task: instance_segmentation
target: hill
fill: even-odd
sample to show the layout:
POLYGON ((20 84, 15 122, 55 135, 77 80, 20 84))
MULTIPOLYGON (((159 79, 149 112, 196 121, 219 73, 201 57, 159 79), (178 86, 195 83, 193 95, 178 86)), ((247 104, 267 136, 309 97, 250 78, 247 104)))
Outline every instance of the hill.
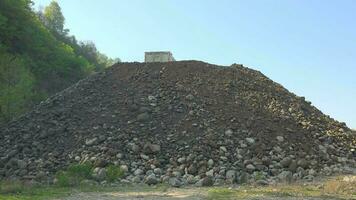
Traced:
POLYGON ((235 64, 229 67, 219 66, 197 61, 182 61, 166 63, 121 63, 89 77, 44 101, 32 111, 0 130, 0 175, 4 178, 16 177, 20 178, 49 179, 59 170, 63 169, 72 163, 91 162, 96 168, 96 173, 111 163, 127 170, 126 180, 131 182, 148 181, 158 182, 170 180, 172 185, 200 182, 213 181, 217 184, 227 181, 234 182, 256 181, 262 178, 267 181, 311 179, 319 175, 351 171, 355 169, 354 152, 356 137, 347 126, 325 115, 303 98, 295 95, 257 71, 235 64))

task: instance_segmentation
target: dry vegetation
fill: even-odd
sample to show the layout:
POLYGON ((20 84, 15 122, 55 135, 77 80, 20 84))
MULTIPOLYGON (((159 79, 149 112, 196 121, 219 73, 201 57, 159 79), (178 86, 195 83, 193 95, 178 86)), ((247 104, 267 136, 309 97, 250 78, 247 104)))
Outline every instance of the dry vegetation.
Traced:
POLYGON ((322 182, 306 184, 299 184, 279 185, 263 187, 244 186, 233 189, 223 188, 216 188, 209 190, 208 195, 208 199, 241 199, 260 198, 267 199, 272 197, 284 199, 292 198, 303 199, 356 199, 356 176, 341 176, 337 177, 331 178, 322 182))
POLYGON ((260 187, 249 185, 239 186, 232 188, 223 187, 205 188, 181 188, 177 189, 162 185, 152 187, 143 185, 139 186, 123 186, 113 187, 91 186, 62 187, 58 186, 46 187, 30 187, 18 182, 2 182, 0 189, 0 200, 17 200, 59 199, 88 199, 104 197, 110 200, 134 199, 139 197, 142 199, 149 199, 154 196, 157 200, 182 198, 185 199, 206 199, 210 200, 243 199, 329 199, 356 199, 356 175, 352 176, 341 176, 314 183, 300 183, 285 185, 279 185, 260 187))

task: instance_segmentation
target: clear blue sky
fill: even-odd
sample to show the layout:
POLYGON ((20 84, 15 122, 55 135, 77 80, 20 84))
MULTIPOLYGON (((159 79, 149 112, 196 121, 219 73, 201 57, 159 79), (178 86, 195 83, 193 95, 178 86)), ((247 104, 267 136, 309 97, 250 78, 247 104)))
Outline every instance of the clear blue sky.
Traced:
MULTIPOLYGON (((125 61, 143 61, 144 52, 154 50, 171 50, 177 60, 195 59, 222 65, 229 65, 233 63, 240 63, 251 68, 259 70, 297 95, 305 97, 325 113, 340 121, 346 122, 351 128, 356 128, 356 0, 336 0, 332 1, 320 0, 191 0, 94 0, 86 1, 58 0, 66 19, 66 26, 79 40, 90 40, 94 41, 99 50, 111 57, 118 57, 125 61)), ((36 10, 40 5, 47 6, 51 0, 34 0, 36 10)))

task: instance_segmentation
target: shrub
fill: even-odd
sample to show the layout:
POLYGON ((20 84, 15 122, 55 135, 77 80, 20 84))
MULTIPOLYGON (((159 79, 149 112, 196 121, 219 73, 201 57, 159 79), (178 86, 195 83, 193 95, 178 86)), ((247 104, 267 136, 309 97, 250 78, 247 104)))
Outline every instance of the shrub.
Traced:
POLYGON ((255 172, 255 178, 256 182, 258 180, 263 180, 265 178, 265 174, 264 176, 263 172, 257 171, 259 172, 255 172))
POLYGON ((61 171, 57 173, 56 176, 57 182, 56 184, 63 187, 67 187, 73 185, 73 182, 68 174, 69 173, 63 172, 65 171, 61 171))
POLYGON ((107 169, 106 175, 107 181, 112 182, 116 180, 124 175, 124 171, 119 167, 118 166, 110 165, 107 169))
POLYGON ((93 169, 91 165, 87 163, 83 163, 85 164, 77 164, 69 166, 66 171, 61 171, 56 174, 57 184, 60 186, 66 187, 75 185, 79 185, 82 180, 91 178, 92 170, 93 169))
POLYGON ((23 183, 19 181, 5 181, 1 183, 0 184, 0 194, 12 194, 21 193, 24 189, 25 188, 23 183))
POLYGON ((77 164, 69 166, 67 171, 70 176, 74 176, 78 178, 83 178, 87 179, 91 177, 92 171, 93 169, 91 165, 87 163, 83 163, 85 164, 77 164))

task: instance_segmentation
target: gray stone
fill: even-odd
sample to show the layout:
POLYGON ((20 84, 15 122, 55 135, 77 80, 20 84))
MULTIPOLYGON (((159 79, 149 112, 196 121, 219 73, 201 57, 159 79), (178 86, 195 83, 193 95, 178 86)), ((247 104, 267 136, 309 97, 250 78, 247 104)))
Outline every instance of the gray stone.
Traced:
POLYGON ((122 159, 123 158, 123 154, 122 153, 119 153, 115 156, 119 159, 122 159))
POLYGON ((242 172, 238 174, 237 177, 237 183, 241 184, 246 183, 247 183, 247 180, 248 182, 250 176, 249 174, 245 172, 242 172))
POLYGON ((160 145, 156 144, 146 143, 143 148, 144 152, 148 154, 154 154, 160 152, 161 148, 160 145))
POLYGON ((308 175, 304 177, 303 178, 303 179, 309 182, 312 182, 314 180, 314 176, 312 175, 308 175))
POLYGON ((17 160, 17 165, 19 169, 25 169, 27 167, 27 163, 25 161, 21 160, 17 160))
POLYGON ((214 170, 212 169, 210 170, 205 173, 207 177, 208 176, 213 177, 214 175, 214 170))
POLYGON ((185 163, 186 159, 185 157, 182 157, 177 160, 179 164, 180 163, 185 163))
POLYGON ((145 155, 146 154, 141 154, 140 157, 145 160, 149 160, 149 156, 145 155))
POLYGON ((216 178, 214 182, 213 186, 221 186, 225 184, 224 179, 220 178, 216 178))
POLYGON ((81 158, 79 157, 81 156, 75 156, 75 161, 79 162, 81 158))
POLYGON ((251 138, 247 138, 245 139, 247 143, 251 145, 255 143, 255 139, 251 138))
POLYGON ((145 179, 145 183, 149 185, 154 185, 158 183, 159 183, 159 181, 154 174, 150 174, 152 175, 148 175, 145 179))
POLYGON ((304 169, 308 168, 309 164, 309 163, 306 159, 302 158, 303 159, 299 159, 297 163, 298 166, 304 168, 304 169))
POLYGON ((171 185, 173 187, 179 187, 183 185, 183 184, 179 179, 175 177, 171 177, 170 179, 169 177, 168 184, 171 185))
POLYGON ((198 181, 197 178, 192 175, 188 174, 187 173, 184 177, 186 180, 188 184, 194 184, 198 181))
POLYGON ((128 173, 128 166, 126 165, 121 165, 120 168, 122 171, 126 173, 127 171, 128 173))
POLYGON ((276 138, 278 142, 284 142, 284 137, 282 136, 277 136, 276 138))
POLYGON ((11 150, 7 155, 7 157, 11 158, 17 154, 19 152, 15 149, 13 150, 11 150))
POLYGON ((214 181, 212 177, 205 177, 201 179, 195 184, 195 185, 199 187, 204 187, 213 186, 214 182, 214 181))
POLYGON ((148 121, 150 119, 150 115, 146 112, 145 112, 143 113, 142 113, 137 116, 137 120, 143 122, 148 121))
POLYGON ((256 183, 256 185, 265 186, 269 184, 268 181, 264 180, 257 180, 256 183))
POLYGON ((131 150, 136 153, 140 151, 140 149, 139 145, 133 144, 131 146, 131 150))
POLYGON ((107 166, 108 165, 108 161, 107 161, 103 159, 97 159, 94 164, 95 167, 99 167, 102 168, 107 166))
POLYGON ((179 171, 173 171, 172 175, 173 173, 173 176, 178 177, 178 178, 182 176, 182 173, 179 171))
POLYGON ((107 171, 105 168, 100 168, 98 171, 98 173, 96 175, 97 180, 102 181, 106 179, 106 175, 107 171))
POLYGON ((195 164, 191 164, 187 169, 187 171, 189 174, 196 175, 196 174, 198 171, 195 164))
POLYGON ((141 169, 136 169, 134 172, 135 177, 136 176, 145 174, 143 173, 145 172, 141 169))
POLYGON ((136 176, 132 178, 132 182, 136 183, 140 183, 141 181, 141 177, 140 176, 136 176))
POLYGON ((234 132, 230 129, 229 129, 225 131, 225 135, 229 137, 231 137, 233 133, 234 132))
POLYGON ((319 145, 318 148, 319 146, 319 150, 325 154, 327 153, 327 148, 323 147, 325 146, 319 145))
POLYGON ((291 160, 293 161, 289 164, 288 170, 289 168, 289 171, 293 172, 297 172, 296 171, 298 167, 297 162, 295 160, 291 160))
POLYGON ((155 102, 157 100, 155 96, 150 95, 149 94, 148 99, 150 102, 155 102))
POLYGON ((227 151, 226 147, 222 146, 220 148, 221 151, 226 152, 227 152, 227 151))
POLYGON ((185 98, 190 101, 194 100, 194 96, 192 94, 188 94, 185 98))
POLYGON ((211 159, 209 159, 207 165, 208 163, 208 165, 210 168, 214 166, 214 161, 211 159))
POLYGON ((290 171, 283 171, 277 176, 278 178, 281 182, 285 182, 290 183, 292 180, 293 175, 292 174, 290 171))
POLYGON ((248 164, 246 167, 247 170, 252 172, 253 171, 255 170, 255 166, 251 164, 248 164))
POLYGON ((88 139, 86 140, 85 143, 87 146, 91 146, 97 143, 98 139, 99 138, 94 137, 96 138, 88 139))
POLYGON ((236 171, 234 170, 228 170, 226 173, 226 180, 230 183, 235 183, 236 181, 236 171))
POLYGON ((308 169, 308 175, 312 175, 312 176, 316 175, 316 171, 314 169, 310 169, 309 171, 308 169))
POLYGON ((153 170, 147 170, 146 173, 147 176, 153 174, 154 174, 153 170))
POLYGON ((289 167, 290 163, 291 165, 292 159, 290 157, 286 157, 284 158, 280 161, 280 165, 285 168, 288 167, 289 167))
POLYGON ((278 147, 280 146, 277 146, 273 147, 273 150, 277 152, 277 153, 281 153, 283 151, 282 148, 278 147))
POLYGON ((152 171, 154 171, 154 174, 158 175, 162 174, 162 170, 160 168, 156 168, 152 171))
POLYGON ((37 180, 41 181, 45 179, 47 176, 47 174, 45 172, 41 171, 40 171, 36 174, 36 178, 35 176, 36 180, 37 180))

